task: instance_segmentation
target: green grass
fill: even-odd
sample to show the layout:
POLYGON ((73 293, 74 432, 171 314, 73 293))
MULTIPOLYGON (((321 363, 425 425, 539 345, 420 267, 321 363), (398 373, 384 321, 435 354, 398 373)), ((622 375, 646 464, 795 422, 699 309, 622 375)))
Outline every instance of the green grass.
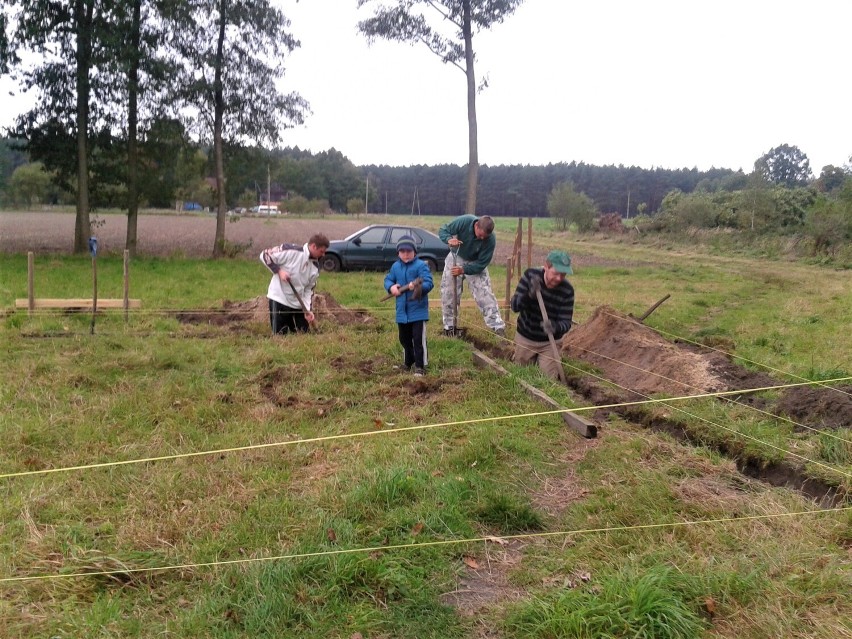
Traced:
MULTIPOLYGON (((8 311, 0 320, 3 360, 0 376, 0 475, 222 449, 218 454, 0 480, 0 578, 112 570, 115 575, 0 583, 0 636, 231 637, 478 637, 485 633, 505 637, 849 637, 851 514, 842 512, 763 519, 768 514, 810 511, 815 505, 796 493, 745 478, 713 447, 721 443, 744 455, 771 462, 796 453, 850 473, 849 429, 827 434, 801 432, 742 406, 707 400, 678 403, 689 415, 665 408, 701 436, 708 447, 690 447, 613 417, 601 420, 598 440, 579 441, 556 416, 519 416, 545 410, 518 387, 522 378, 569 407, 578 400, 536 370, 505 363, 509 377, 475 369, 465 342, 441 337, 434 313, 429 329, 430 367, 422 386, 391 368, 400 358, 391 308, 379 305, 381 273, 322 274, 319 288, 350 308, 366 308, 377 320, 369 325, 326 323, 320 333, 272 340, 263 324, 241 331, 178 323, 175 309, 219 309, 223 300, 244 301, 265 293, 267 277, 256 262, 142 258, 131 263, 131 297, 143 299, 141 311, 99 314, 94 336, 86 313, 8 311), (459 611, 445 597, 461 586, 493 596, 459 611), (133 573, 132 569, 224 561, 244 563, 133 573), (518 534, 513 547, 467 539, 518 534), (238 451, 229 449, 312 438, 320 441, 238 451), (512 419, 471 423, 473 419, 508 416, 512 419), (443 426, 393 433, 393 428, 443 426)), ((843 375, 852 357, 848 336, 849 272, 666 250, 560 235, 535 222, 545 242, 614 261, 576 269, 579 322, 603 302, 636 314, 671 292, 649 324, 806 378, 825 379, 843 375)), ((91 260, 68 257, 37 266, 37 287, 43 297, 86 297, 91 286, 91 260)), ((26 258, 0 254, 0 306, 26 295, 26 258)), ((99 257, 99 295, 121 297, 121 260, 99 257)))

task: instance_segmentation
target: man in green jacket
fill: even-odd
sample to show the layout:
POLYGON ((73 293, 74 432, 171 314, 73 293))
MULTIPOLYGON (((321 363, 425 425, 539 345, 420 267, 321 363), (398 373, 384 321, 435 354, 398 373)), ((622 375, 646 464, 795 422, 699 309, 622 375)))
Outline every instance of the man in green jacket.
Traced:
POLYGON ((491 217, 487 216, 478 217, 470 214, 460 216, 440 227, 438 234, 441 240, 447 243, 454 255, 448 255, 441 281, 441 294, 444 331, 449 332, 454 328, 453 285, 457 287, 457 297, 461 295, 463 279, 467 281, 473 297, 484 318, 486 326, 500 336, 505 336, 505 323, 500 315, 496 299, 492 291, 490 278, 487 268, 492 259, 497 239, 493 236, 494 223, 491 217))

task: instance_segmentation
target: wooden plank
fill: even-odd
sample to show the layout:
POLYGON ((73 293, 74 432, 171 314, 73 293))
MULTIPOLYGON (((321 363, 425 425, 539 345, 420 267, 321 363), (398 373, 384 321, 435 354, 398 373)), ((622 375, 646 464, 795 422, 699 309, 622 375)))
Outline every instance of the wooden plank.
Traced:
MULTIPOLYGON (((566 412, 561 413, 564 422, 584 438, 597 438, 597 427, 593 422, 577 414, 566 412)), ((565 408, 541 390, 521 380, 515 380, 532 396, 539 401, 557 410, 565 408)), ((489 368, 505 375, 510 375, 507 370, 482 352, 474 349, 472 353, 474 363, 481 368, 489 368)))
MULTIPOLYGON (((34 308, 72 308, 91 309, 93 306, 93 299, 58 299, 42 298, 33 300, 34 308)), ((124 308, 124 299, 97 299, 98 309, 107 308, 124 308)), ((29 300, 19 298, 15 300, 15 308, 29 308, 29 300)), ((128 299, 128 308, 141 308, 141 300, 137 299, 128 299)))

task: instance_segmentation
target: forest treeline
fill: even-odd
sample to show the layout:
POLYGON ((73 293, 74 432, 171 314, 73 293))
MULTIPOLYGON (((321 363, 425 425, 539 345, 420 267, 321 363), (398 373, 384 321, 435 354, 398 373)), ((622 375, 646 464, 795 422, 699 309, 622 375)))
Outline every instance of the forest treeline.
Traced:
MULTIPOLYGON (((292 148, 269 151, 259 148, 234 147, 225 149, 226 199, 230 208, 248 208, 271 201, 286 203, 287 199, 324 202, 329 209, 345 213, 357 202, 371 211, 395 214, 456 215, 464 213, 466 190, 466 166, 451 165, 394 167, 385 165, 356 166, 335 148, 318 153, 292 148)), ((481 166, 477 212, 497 216, 547 216, 547 197, 558 183, 569 182, 592 199, 600 212, 631 216, 657 211, 667 193, 673 190, 690 193, 697 189, 714 190, 735 190, 746 183, 745 173, 728 169, 675 169, 605 166, 573 162, 545 165, 481 166)), ((143 207, 174 208, 189 200, 207 207, 215 205, 209 150, 191 144, 176 121, 162 122, 147 132, 140 143, 140 193, 143 207)), ((41 164, 31 168, 27 152, 17 149, 15 140, 0 139, 0 201, 5 206, 29 207, 39 204, 73 203, 74 191, 48 172, 39 175, 41 164)), ((124 168, 120 152, 113 160, 104 152, 95 160, 98 178, 92 185, 92 203, 95 208, 123 208, 126 196, 124 168)))

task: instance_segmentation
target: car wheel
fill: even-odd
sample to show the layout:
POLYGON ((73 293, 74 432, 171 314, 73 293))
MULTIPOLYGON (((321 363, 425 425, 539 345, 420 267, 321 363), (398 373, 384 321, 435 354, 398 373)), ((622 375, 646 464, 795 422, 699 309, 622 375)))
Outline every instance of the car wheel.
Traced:
POLYGON ((341 262, 339 257, 332 254, 328 254, 323 257, 320 263, 322 270, 330 272, 335 272, 341 270, 341 262))
POLYGON ((424 258, 423 260, 427 265, 430 271, 433 273, 437 271, 437 263, 434 259, 430 258, 424 258))

